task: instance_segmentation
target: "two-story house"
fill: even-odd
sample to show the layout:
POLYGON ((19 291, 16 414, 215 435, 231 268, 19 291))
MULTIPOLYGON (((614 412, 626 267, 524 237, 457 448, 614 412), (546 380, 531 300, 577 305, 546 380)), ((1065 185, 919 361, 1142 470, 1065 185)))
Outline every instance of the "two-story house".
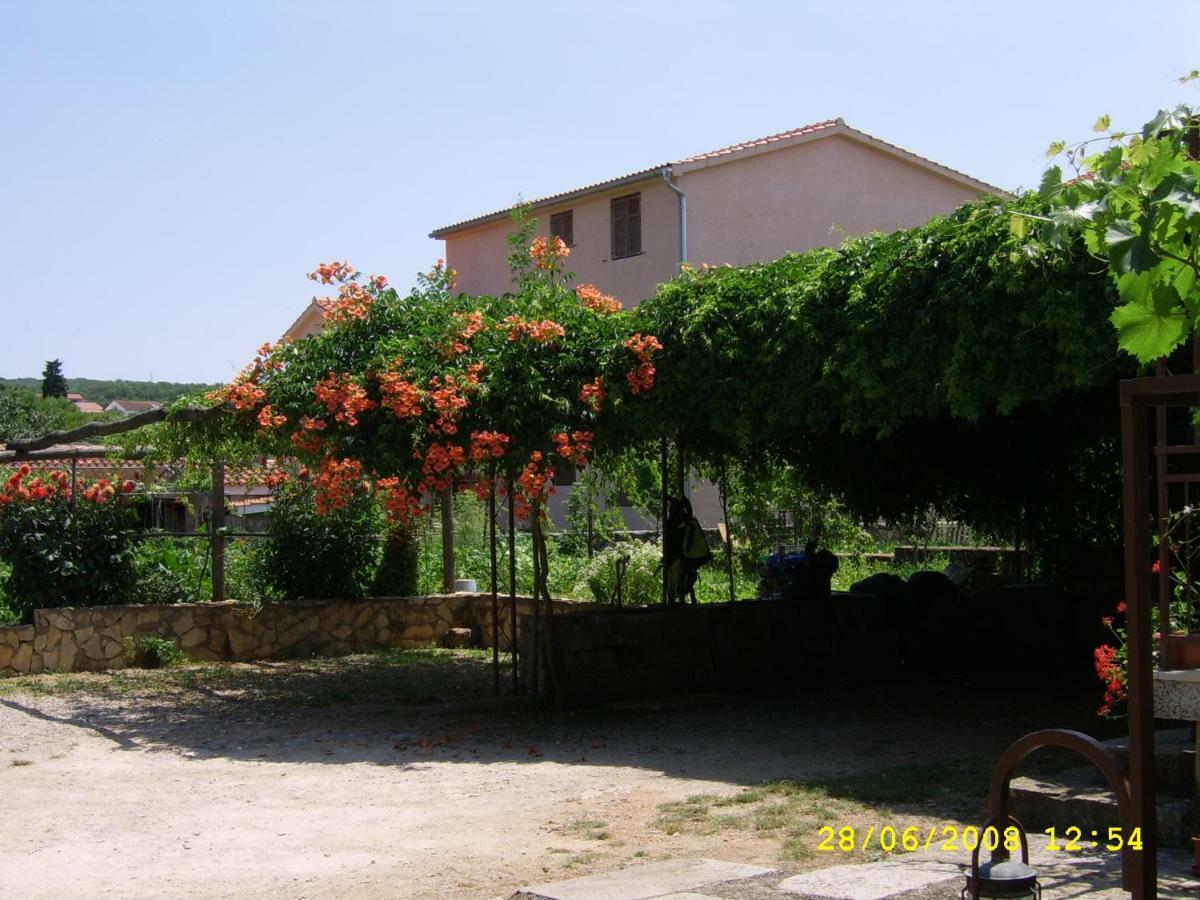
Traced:
MULTIPOLYGON (((676 275, 681 262, 740 265, 822 246, 834 246, 850 235, 918 226, 986 193, 1004 194, 1000 189, 845 125, 840 118, 666 163, 531 202, 541 234, 561 236, 573 249, 568 264, 580 283, 592 283, 631 306, 654 294, 657 285, 676 275)), ((445 241, 447 264, 457 270, 459 288, 467 294, 500 294, 510 289, 505 236, 512 230, 511 209, 501 209, 434 230, 430 237, 445 241)))
MULTIPOLYGON (((739 265, 823 246, 835 246, 851 235, 919 226, 985 194, 1005 195, 1003 190, 853 128, 838 118, 678 160, 532 201, 531 207, 542 235, 558 235, 572 248, 568 267, 581 283, 593 283, 630 307, 655 294, 656 286, 676 275, 682 262, 739 265)), ((501 294, 511 288, 506 237, 514 229, 510 209, 501 209, 433 230, 430 237, 444 241, 447 264, 456 270, 459 289, 471 295, 501 294)), ((691 497, 697 517, 708 526, 720 520, 718 495, 712 485, 697 484, 691 497)), ((561 522, 564 491, 550 509, 553 517, 561 522)), ((646 525, 627 514, 630 525, 646 525)), ((320 311, 314 308, 307 314, 318 319, 320 311)))

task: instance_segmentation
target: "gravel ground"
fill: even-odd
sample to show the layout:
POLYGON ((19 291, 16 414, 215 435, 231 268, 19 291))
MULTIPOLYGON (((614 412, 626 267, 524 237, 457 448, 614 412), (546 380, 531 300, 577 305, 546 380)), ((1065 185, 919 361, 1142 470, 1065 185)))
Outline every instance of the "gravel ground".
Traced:
MULTIPOLYGON (((744 830, 669 834, 654 825, 660 805, 698 794, 729 795, 771 779, 837 776, 978 753, 993 758, 1012 740, 1035 727, 1082 724, 1087 704, 1061 702, 978 720, 975 696, 884 696, 877 691, 772 701, 714 697, 554 715, 505 701, 416 706, 400 701, 385 683, 362 693, 344 671, 305 672, 299 689, 247 690, 236 669, 228 679, 184 681, 169 690, 73 690, 49 697, 34 689, 0 692, 0 793, 8 826, 0 837, 0 866, 8 896, 27 898, 114 897, 506 897, 522 884, 582 875, 651 860, 695 855, 770 866, 785 874, 832 862, 825 853, 801 862, 782 861, 780 836, 744 830)), ((298 670, 290 663, 246 668, 246 679, 292 678, 298 670)), ((756 898, 765 887, 747 883, 735 897, 756 898)))

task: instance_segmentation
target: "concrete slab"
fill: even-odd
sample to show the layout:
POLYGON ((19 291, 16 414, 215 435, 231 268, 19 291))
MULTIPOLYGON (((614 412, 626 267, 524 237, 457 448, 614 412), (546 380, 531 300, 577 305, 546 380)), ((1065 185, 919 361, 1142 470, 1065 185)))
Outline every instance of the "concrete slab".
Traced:
POLYGON ((820 897, 832 900, 881 900, 911 891, 954 882, 959 885, 963 882, 962 867, 951 863, 917 859, 911 857, 866 864, 853 864, 830 867, 791 877, 780 883, 779 889, 783 894, 820 897))
POLYGON ((651 898, 690 896, 687 892, 717 884, 770 874, 774 870, 756 866, 701 858, 672 860, 644 865, 557 882, 537 884, 524 887, 517 892, 517 896, 542 900, 647 900, 651 898))

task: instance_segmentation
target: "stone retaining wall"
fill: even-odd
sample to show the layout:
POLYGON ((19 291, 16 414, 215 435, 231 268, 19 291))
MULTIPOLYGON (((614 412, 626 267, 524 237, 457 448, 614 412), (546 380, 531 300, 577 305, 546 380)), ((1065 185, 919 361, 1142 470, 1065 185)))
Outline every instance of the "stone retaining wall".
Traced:
MULTIPOLYGON (((1094 686, 1092 648, 1103 639, 1098 620, 1108 607, 1093 598, 1079 598, 1045 587, 1003 588, 966 598, 835 594, 826 600, 795 602, 764 600, 733 603, 615 609, 611 607, 574 610, 555 618, 548 660, 539 670, 539 693, 560 705, 583 705, 614 700, 703 691, 785 692, 816 691, 843 684, 907 683, 937 687, 956 682, 1044 691, 1047 685, 1094 686)), ((519 634, 526 683, 532 685, 532 641, 524 626, 519 634)))
MULTIPOLYGON (((492 615, 490 594, 459 593, 423 597, 296 601, 268 604, 260 609, 231 601, 218 603, 70 608, 35 611, 33 625, 0 626, 0 676, 34 674, 44 671, 99 671, 127 666, 139 637, 156 636, 172 640, 193 660, 248 660, 350 652, 375 647, 415 648, 441 643, 452 628, 470 628, 474 645, 491 647, 492 615)), ((511 609, 507 598, 501 598, 499 640, 502 650, 511 647, 511 609)), ((521 596, 517 602, 518 624, 531 614, 531 599, 521 596)), ((596 605, 556 601, 556 609, 591 608, 596 605)))

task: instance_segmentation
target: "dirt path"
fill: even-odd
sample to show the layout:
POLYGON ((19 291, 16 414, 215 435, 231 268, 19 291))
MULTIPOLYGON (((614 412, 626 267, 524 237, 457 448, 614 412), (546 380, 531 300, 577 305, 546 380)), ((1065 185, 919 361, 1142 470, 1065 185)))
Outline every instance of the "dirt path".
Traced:
POLYGON ((748 831, 670 834, 654 826, 659 804, 702 793, 729 794, 768 779, 847 773, 971 753, 994 754, 1012 738, 1058 714, 994 720, 987 729, 971 726, 969 704, 896 707, 866 698, 800 702, 729 701, 662 709, 549 716, 510 706, 469 710, 393 708, 377 700, 335 702, 315 707, 254 703, 232 692, 211 691, 183 697, 0 696, 0 791, 5 825, 0 832, 0 883, 12 897, 327 897, 505 897, 523 883, 567 877, 647 859, 699 855, 778 866, 780 839, 748 831))

